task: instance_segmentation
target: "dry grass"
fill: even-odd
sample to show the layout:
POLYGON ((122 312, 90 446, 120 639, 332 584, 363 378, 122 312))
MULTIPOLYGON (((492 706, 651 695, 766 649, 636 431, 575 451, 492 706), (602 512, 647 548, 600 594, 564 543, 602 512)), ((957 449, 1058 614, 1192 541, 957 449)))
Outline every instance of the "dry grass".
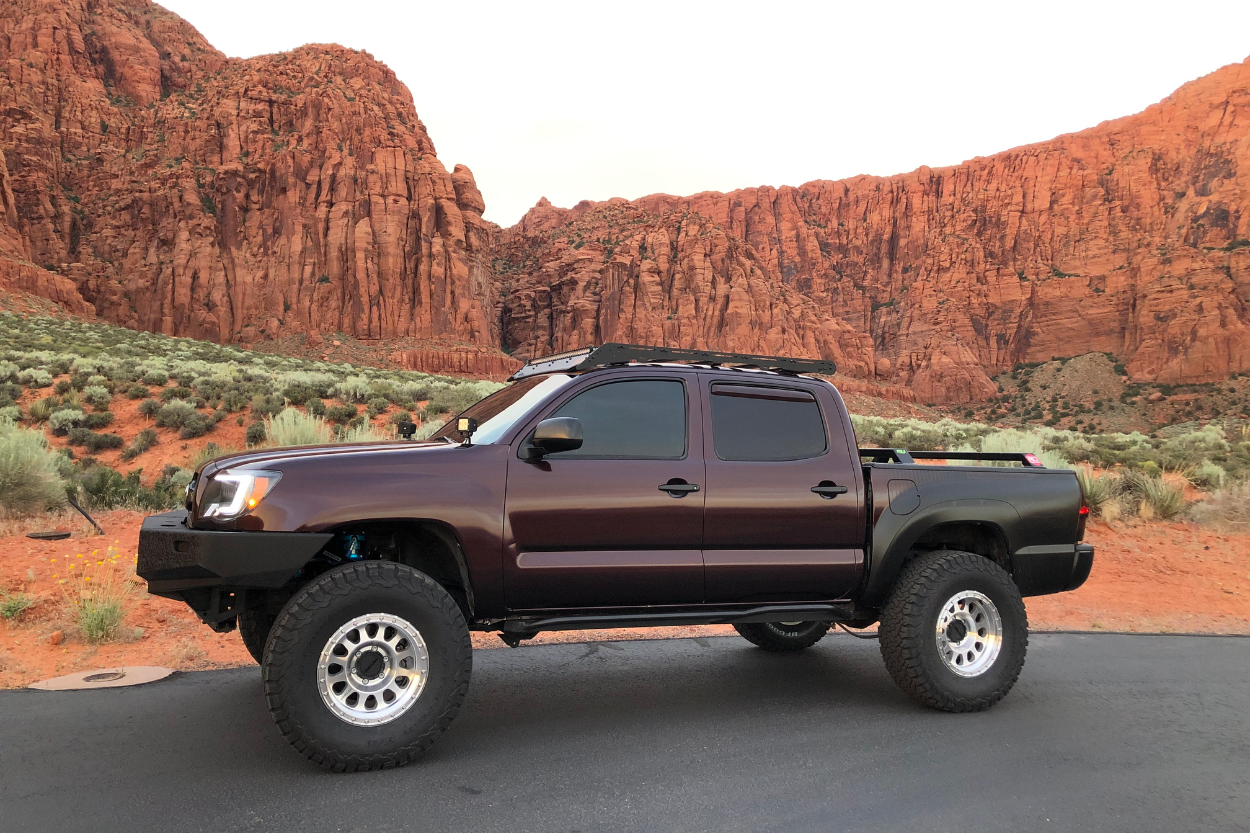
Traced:
POLYGON ((1191 514, 1194 520, 1198 523, 1225 531, 1236 532, 1243 532, 1250 529, 1250 481, 1241 481, 1220 489, 1203 502, 1193 507, 1191 514))
POLYGON ((96 644, 115 640, 128 635, 120 626, 133 598, 136 587, 131 579, 133 563, 122 562, 119 550, 110 545, 102 555, 98 549, 85 556, 81 553, 50 562, 56 571, 53 575, 62 591, 64 608, 73 620, 79 634, 86 642, 96 644))

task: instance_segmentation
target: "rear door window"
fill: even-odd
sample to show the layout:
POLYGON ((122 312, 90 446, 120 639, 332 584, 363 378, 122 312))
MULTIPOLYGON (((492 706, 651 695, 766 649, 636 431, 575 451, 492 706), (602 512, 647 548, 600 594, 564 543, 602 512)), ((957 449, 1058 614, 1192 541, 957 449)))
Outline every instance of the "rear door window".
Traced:
POLYGON ((827 433, 819 405, 811 393, 801 390, 760 386, 718 383, 712 386, 711 409, 713 444, 717 458, 726 461, 789 461, 822 456, 827 451, 827 433))
POLYGON ((603 384, 578 394, 549 416, 554 417, 576 417, 582 422, 584 444, 577 450, 551 455, 551 459, 580 458, 652 459, 679 459, 685 456, 687 441, 687 409, 684 383, 674 380, 630 380, 603 384))

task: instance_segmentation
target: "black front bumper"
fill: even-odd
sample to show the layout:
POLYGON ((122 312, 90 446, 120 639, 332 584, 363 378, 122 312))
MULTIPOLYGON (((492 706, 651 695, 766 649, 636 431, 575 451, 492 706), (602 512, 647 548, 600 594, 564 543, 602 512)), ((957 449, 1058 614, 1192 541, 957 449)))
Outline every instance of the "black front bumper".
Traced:
POLYGON ((189 601, 189 597, 202 595, 203 591, 220 588, 241 589, 263 589, 283 587, 334 537, 327 533, 255 532, 199 530, 189 528, 185 522, 189 513, 184 509, 145 518, 140 532, 136 573, 148 581, 149 593, 189 601))

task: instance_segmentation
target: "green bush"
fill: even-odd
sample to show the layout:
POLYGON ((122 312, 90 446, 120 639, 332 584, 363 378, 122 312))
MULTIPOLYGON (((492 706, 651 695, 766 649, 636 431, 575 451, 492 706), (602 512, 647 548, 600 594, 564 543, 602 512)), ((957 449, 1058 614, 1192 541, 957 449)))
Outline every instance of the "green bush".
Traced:
POLYGON ((192 459, 190 463, 191 470, 197 471, 206 463, 221 457, 237 453, 237 450, 232 448, 223 448, 212 442, 208 442, 192 459))
POLYGON ((22 414, 20 407, 16 405, 11 405, 0 407, 0 421, 6 420, 13 422, 17 422, 21 420, 22 414))
POLYGON ((188 439, 200 437, 209 432, 216 425, 211 417, 197 412, 186 418, 181 425, 179 432, 180 439, 188 439))
POLYGON ((248 426, 245 435, 245 441, 248 446, 255 446, 264 442, 268 436, 264 422, 255 422, 248 426))
POLYGON ((1190 482, 1198 488, 1207 489, 1217 489, 1223 485, 1227 479, 1227 472, 1221 467, 1204 459, 1189 475, 1190 482))
POLYGON ((141 380, 145 385, 154 386, 164 386, 169 380, 168 374, 159 370, 149 370, 142 375, 141 380))
POLYGON ((446 413, 459 414, 470 406, 501 387, 499 384, 488 382, 467 382, 453 386, 442 388, 432 391, 429 403, 426 407, 426 412, 437 414, 446 413))
POLYGON ((1171 520, 1183 514, 1189 505, 1185 500, 1182 489, 1168 483, 1159 477, 1133 470, 1128 470, 1121 475, 1121 490, 1128 499, 1130 509, 1136 508, 1137 512, 1145 518, 1157 518, 1163 520, 1171 520))
POLYGON ((251 412, 254 417, 273 417, 279 415, 286 407, 282 398, 269 394, 258 394, 252 397, 251 404, 251 412))
POLYGON ((328 410, 323 400, 313 397, 307 404, 307 409, 308 413, 315 416, 324 417, 328 410))
POLYGON ((250 398, 247 394, 237 389, 229 389, 224 391, 221 397, 221 406, 229 412, 233 413, 241 411, 249 405, 250 398))
POLYGON ((41 432, 20 427, 8 420, 0 420, 0 507, 11 514, 24 514, 58 507, 65 502, 65 485, 59 470, 59 455, 49 447, 46 439, 41 432))
POLYGON ((159 400, 149 398, 141 401, 136 409, 141 416, 154 417, 163 407, 159 400))
POLYGON ((145 452, 158 443, 158 434, 153 428, 145 428, 136 435, 131 445, 121 455, 123 460, 131 460, 145 452))
POLYGON ((65 436, 70 429, 81 425, 86 416, 81 410, 68 408, 55 411, 48 418, 49 426, 55 436, 65 436))
POLYGON ((189 403, 179 400, 173 400, 159 408, 155 416, 155 422, 158 427, 173 427, 180 428, 196 413, 196 409, 189 403))
POLYGON ((143 399, 149 397, 150 393, 149 388, 142 384, 134 384, 129 387, 126 392, 126 396, 130 399, 135 400, 143 399))
POLYGON ((403 422, 412 422, 412 414, 406 410, 399 410, 389 415, 387 421, 393 425, 403 422))
POLYGON ((310 400, 318 397, 318 390, 309 384, 301 382, 297 382, 288 385, 282 390, 282 395, 290 405, 304 406, 310 400))
POLYGON ((38 424, 47 421, 58 403, 53 402, 50 398, 46 398, 33 402, 29 409, 29 415, 30 419, 33 423, 38 424))
POLYGON ((113 412, 109 411, 105 411, 88 414, 84 417, 82 425, 86 428, 96 430, 106 427, 113 423, 115 416, 113 412))
POLYGON ((328 408, 325 415, 326 420, 332 423, 341 424, 346 424, 358 415, 358 408, 354 405, 333 405, 328 408))
POLYGON ((31 368, 18 372, 17 377, 19 382, 31 389, 48 387, 53 384, 53 376, 46 370, 38 368, 31 368))
POLYGON ((97 433, 84 428, 74 428, 69 430, 68 443, 72 446, 79 445, 84 446, 93 454, 106 449, 121 448, 124 444, 122 437, 109 433, 97 433))
POLYGON ((265 425, 269 445, 278 447, 299 446, 322 444, 331 442, 332 436, 329 426, 324 419, 305 414, 293 408, 288 408, 275 417, 266 418, 265 425))
POLYGON ((53 387, 53 392, 58 395, 63 395, 69 393, 73 388, 72 384, 69 380, 64 379, 57 381, 53 387))
POLYGON ((385 412, 390 405, 390 401, 384 398, 377 397, 370 399, 367 403, 367 410, 371 418, 375 417, 385 412))
POLYGON ((337 384, 334 389, 335 396, 346 403, 353 402, 360 403, 366 401, 369 397, 371 392, 368 379, 363 376, 353 376, 345 379, 337 384))
POLYGON ((96 463, 80 473, 77 485, 83 494, 89 508, 100 509, 125 508, 150 511, 160 511, 173 508, 182 503, 184 489, 190 478, 190 471, 176 468, 163 474, 151 488, 140 483, 141 471, 137 469, 124 476, 107 466, 96 463))
POLYGON ((10 594, 6 593, 0 596, 0 617, 6 620, 14 620, 20 618, 24 613, 35 605, 35 600, 23 593, 10 594))
POLYGON ((159 394, 159 398, 164 401, 169 401, 175 399, 191 399, 196 394, 193 390, 187 387, 179 385, 175 387, 163 389, 159 394))
POLYGON ((107 410, 111 401, 111 394, 107 388, 95 385, 90 385, 85 387, 82 393, 84 401, 95 409, 99 411, 107 410))
POLYGON ((392 439, 391 435, 387 432, 366 424, 341 430, 334 439, 335 442, 344 443, 356 443, 386 441, 392 439))
POLYGON ((1099 515, 1105 506, 1115 498, 1119 489, 1119 482, 1117 478, 1108 475, 1096 476, 1088 468, 1078 467, 1076 472, 1082 487, 1086 502, 1090 509, 1091 515, 1099 515))

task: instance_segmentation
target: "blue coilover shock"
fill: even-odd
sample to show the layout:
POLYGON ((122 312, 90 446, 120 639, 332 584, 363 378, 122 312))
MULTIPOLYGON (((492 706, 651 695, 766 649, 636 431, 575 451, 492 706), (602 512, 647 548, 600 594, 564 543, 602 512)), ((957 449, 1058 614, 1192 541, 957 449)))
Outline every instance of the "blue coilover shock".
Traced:
POLYGON ((343 535, 346 557, 349 560, 357 560, 363 557, 362 549, 365 542, 365 535, 356 533, 351 533, 343 535))

